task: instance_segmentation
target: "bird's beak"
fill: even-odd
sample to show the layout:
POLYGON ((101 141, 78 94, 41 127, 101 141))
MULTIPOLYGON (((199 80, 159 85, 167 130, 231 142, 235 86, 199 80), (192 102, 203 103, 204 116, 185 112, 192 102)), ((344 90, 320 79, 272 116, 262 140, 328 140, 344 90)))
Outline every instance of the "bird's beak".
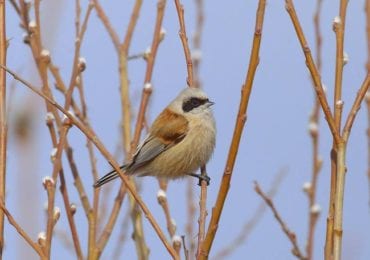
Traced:
POLYGON ((207 103, 207 107, 209 107, 215 104, 215 102, 209 101, 207 103))

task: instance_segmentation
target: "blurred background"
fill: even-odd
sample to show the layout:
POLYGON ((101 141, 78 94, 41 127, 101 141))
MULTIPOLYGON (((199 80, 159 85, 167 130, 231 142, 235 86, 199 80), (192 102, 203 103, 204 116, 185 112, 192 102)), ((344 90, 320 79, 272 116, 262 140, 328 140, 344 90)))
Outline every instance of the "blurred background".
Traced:
MULTIPOLYGON (((265 192, 269 190, 279 171, 287 172, 274 198, 276 207, 287 224, 296 234, 300 248, 304 252, 307 239, 309 210, 307 196, 302 190, 303 184, 311 179, 312 163, 312 141, 308 131, 309 118, 314 102, 313 89, 302 51, 282 0, 267 2, 259 62, 248 110, 248 115, 228 196, 210 257, 214 257, 240 234, 242 228, 255 213, 262 200, 254 191, 254 181, 258 181, 265 192)), ((208 221, 218 191, 231 139, 240 98, 240 90, 245 78, 253 36, 257 1, 204 1, 204 29, 202 34, 200 76, 202 86, 212 100, 216 102, 214 109, 218 129, 216 150, 207 167, 212 182, 208 189, 208 221)), ((46 112, 44 102, 18 83, 8 77, 9 131, 7 177, 7 206, 16 219, 33 239, 45 228, 46 218, 44 207, 47 197, 42 185, 42 178, 51 174, 53 166, 50 159, 52 146, 45 123, 46 112)), ((118 58, 109 36, 93 9, 80 54, 86 59, 87 68, 84 74, 85 92, 89 118, 92 126, 111 153, 115 153, 121 140, 121 101, 119 95, 118 58)), ((344 217, 343 259, 370 259, 369 197, 367 171, 367 112, 364 106, 357 116, 348 145, 344 217)), ((152 80, 154 89, 147 115, 149 124, 186 84, 186 69, 182 46, 178 35, 179 25, 174 1, 167 1, 163 26, 167 34, 159 47, 152 80)), ((75 1, 41 1, 41 23, 44 46, 49 50, 64 79, 69 80, 73 62, 75 1)), ((344 69, 343 92, 345 119, 366 73, 365 64, 367 60, 365 1, 349 1, 345 37, 345 50, 350 60, 344 69)), ((268 208, 240 246, 225 259, 295 259, 291 252, 292 246, 268 208)), ((320 155, 324 163, 318 179, 317 201, 322 211, 316 228, 314 244, 314 259, 323 259, 330 184, 330 152, 332 141, 326 122, 321 115, 319 129, 320 155)), ((19 18, 7 1, 8 67, 16 71, 24 78, 40 86, 40 81, 29 47, 23 43, 23 32, 19 25, 19 18)), ((338 15, 338 3, 323 0, 321 18, 322 42, 322 79, 327 88, 328 101, 332 104, 333 96, 335 53, 335 35, 332 30, 333 18, 338 15)), ((142 53, 151 45, 156 12, 156 1, 144 1, 129 54, 142 53)), ((185 234, 187 210, 186 201, 186 180, 170 181, 167 194, 172 216, 177 224, 177 235, 185 234)), ((73 259, 75 255, 61 197, 58 191, 56 205, 62 209, 61 218, 56 226, 51 259, 73 259)), ((93 182, 85 138, 75 126, 69 133, 79 171, 89 196, 93 193, 93 182)), ((125 32, 134 1, 100 1, 121 40, 125 32)), ((6 241, 4 259, 37 259, 36 255, 24 242, 10 225, 6 225, 6 241)), ((134 121, 139 105, 146 64, 141 58, 129 62, 129 78, 134 121)), ((158 182, 153 178, 148 177, 139 180, 141 192, 144 200, 165 231, 166 227, 164 215, 157 201, 158 182)), ((317 1, 295 1, 297 12, 312 51, 315 55, 313 16, 317 1)), ((76 220, 84 253, 87 246, 87 229, 86 218, 69 172, 69 166, 65 168, 71 200, 77 205, 76 220)), ((150 249, 150 259, 168 259, 169 255, 148 222, 144 219, 145 237, 150 249)), ((128 207, 126 198, 116 226, 101 259, 109 259, 113 256, 128 207)), ((196 1, 183 0, 189 42, 196 26, 196 1)), ((122 259, 135 259, 136 255, 129 225, 126 241, 122 246, 122 259)), ((99 176, 103 175, 112 168, 96 151, 99 176)), ((108 194, 107 200, 112 202, 119 185, 117 181, 101 191, 108 194)), ((197 209, 200 190, 194 181, 194 196, 197 209)), ((55 91, 55 98, 64 105, 64 97, 55 91)), ((198 212, 194 221, 194 238, 196 238, 198 212)), ((118 162, 124 162, 123 153, 116 153, 118 162)), ((82 17, 89 1, 82 1, 82 17)))

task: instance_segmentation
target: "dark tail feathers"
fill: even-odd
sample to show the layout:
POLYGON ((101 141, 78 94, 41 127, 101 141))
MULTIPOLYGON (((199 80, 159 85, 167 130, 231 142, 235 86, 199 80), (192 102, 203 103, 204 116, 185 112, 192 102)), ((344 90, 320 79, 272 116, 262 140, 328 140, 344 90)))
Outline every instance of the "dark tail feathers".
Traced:
MULTIPOLYGON (((115 179, 119 176, 116 170, 112 170, 112 171, 108 173, 98 180, 97 180, 93 186, 96 188, 100 187, 105 184, 115 179)), ((125 170, 126 166, 127 165, 124 165, 120 167, 120 169, 125 170)))

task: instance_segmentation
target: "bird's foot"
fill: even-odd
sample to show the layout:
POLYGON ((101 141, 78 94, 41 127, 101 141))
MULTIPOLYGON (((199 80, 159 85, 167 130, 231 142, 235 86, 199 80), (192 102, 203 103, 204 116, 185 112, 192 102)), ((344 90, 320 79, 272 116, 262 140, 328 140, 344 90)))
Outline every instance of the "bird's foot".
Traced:
POLYGON ((207 185, 207 187, 210 183, 211 178, 207 175, 192 173, 190 173, 187 175, 198 178, 199 180, 199 181, 198 185, 201 186, 202 181, 205 181, 207 185))

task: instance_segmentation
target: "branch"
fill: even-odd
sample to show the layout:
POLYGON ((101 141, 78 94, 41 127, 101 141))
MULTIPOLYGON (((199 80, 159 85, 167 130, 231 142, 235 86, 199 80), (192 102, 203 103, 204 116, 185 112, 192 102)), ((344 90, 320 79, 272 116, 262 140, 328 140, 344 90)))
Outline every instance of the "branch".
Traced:
POLYGON ((237 155, 243 129, 246 119, 246 114, 249 100, 253 84, 254 77, 259 60, 259 51, 261 40, 266 1, 264 0, 260 0, 256 14, 256 20, 254 37, 247 75, 242 90, 241 98, 232 140, 230 146, 227 160, 216 202, 212 210, 212 214, 204 242, 202 246, 200 259, 206 259, 208 256, 217 231, 218 225, 226 198, 229 190, 231 178, 237 155))
MULTIPOLYGON (((6 75, 5 71, 1 70, 0 73, 0 200, 5 203, 6 176, 7 138, 7 129, 6 106, 6 75)), ((6 36, 6 31, 5 8, 5 1, 0 1, 0 64, 6 66, 6 53, 7 49, 6 36)), ((2 210, 0 213, 0 259, 3 255, 4 239, 4 213, 2 210)))
POLYGON ((255 184, 255 190, 262 198, 272 211, 276 220, 277 220, 283 231, 286 235, 290 241, 293 247, 292 252, 296 257, 302 260, 306 260, 307 258, 303 255, 298 246, 296 237, 295 233, 290 230, 279 214, 272 201, 260 188, 258 183, 256 181, 255 184))
POLYGON ((304 54, 306 58, 306 64, 311 74, 314 84, 314 88, 317 96, 319 100, 330 129, 334 139, 336 143, 340 143, 342 141, 339 132, 336 127, 329 105, 324 92, 320 76, 318 71, 313 60, 311 52, 306 40, 299 21, 292 0, 286 0, 286 9, 289 14, 295 29, 302 48, 304 54))
POLYGON ((358 111, 359 111, 362 102, 369 88, 370 82, 370 74, 368 74, 363 82, 361 87, 358 92, 355 100, 350 111, 343 129, 342 135, 345 142, 347 142, 349 137, 352 126, 358 111))
POLYGON ((32 241, 32 240, 27 234, 18 224, 10 213, 5 207, 4 203, 1 199, 0 202, 1 211, 6 215, 6 216, 9 222, 16 230, 25 241, 37 252, 41 259, 46 259, 46 258, 43 251, 39 245, 38 244, 38 243, 32 241))
POLYGON ((190 50, 188 45, 188 41, 187 37, 186 32, 184 17, 184 10, 183 6, 180 2, 180 0, 175 0, 175 3, 179 20, 180 27, 179 34, 183 46, 187 67, 187 74, 188 72, 187 81, 187 85, 190 87, 194 87, 193 71, 193 67, 190 50))

